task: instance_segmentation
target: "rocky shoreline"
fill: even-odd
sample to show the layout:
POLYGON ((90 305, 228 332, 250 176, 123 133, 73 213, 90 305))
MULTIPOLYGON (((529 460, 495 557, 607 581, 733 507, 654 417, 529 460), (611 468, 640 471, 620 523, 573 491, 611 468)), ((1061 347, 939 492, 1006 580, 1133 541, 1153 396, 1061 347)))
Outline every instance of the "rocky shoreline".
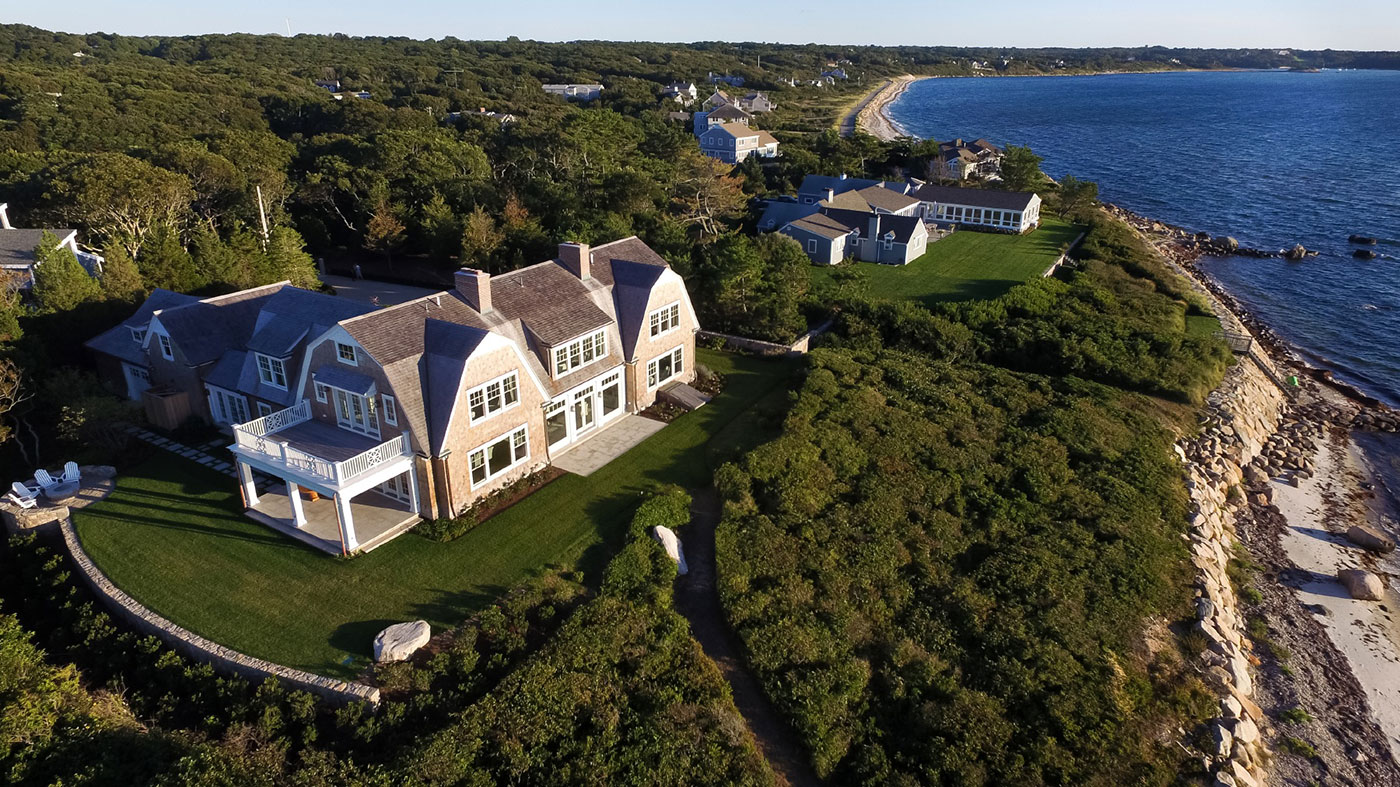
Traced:
POLYGON ((1135 228, 1211 301, 1226 330, 1255 339, 1207 401, 1200 431, 1177 442, 1194 508, 1188 531, 1196 573, 1197 620, 1186 638, 1202 646, 1196 668, 1220 698, 1219 714, 1202 729, 1189 734, 1182 744, 1200 757, 1202 779, 1215 787, 1251 787, 1267 780, 1285 784, 1400 785, 1400 769, 1391 741, 1400 742, 1400 730, 1382 720, 1400 718, 1400 705, 1384 693, 1397 679, 1386 668, 1400 669, 1400 636, 1357 625, 1389 618, 1387 602, 1395 602, 1396 574, 1387 574, 1364 548, 1347 540, 1348 531, 1369 530, 1372 544, 1394 547, 1393 520, 1335 505, 1336 489, 1354 499, 1366 496, 1374 484, 1352 466, 1343 467, 1329 451, 1353 444, 1351 432, 1393 433, 1400 429, 1400 414, 1331 378, 1328 372, 1307 366, 1296 351, 1193 265, 1201 255, 1219 253, 1216 241, 1107 205, 1109 211, 1135 228), (1364 573, 1379 591, 1354 590, 1338 581, 1364 573), (1329 622, 1326 604, 1304 602, 1318 595, 1342 607, 1337 623, 1329 622), (1379 666, 1358 656, 1358 644, 1378 655, 1379 666), (1320 559, 1311 543, 1321 537, 1330 545, 1320 559), (1300 570, 1298 559, 1321 567, 1300 570))

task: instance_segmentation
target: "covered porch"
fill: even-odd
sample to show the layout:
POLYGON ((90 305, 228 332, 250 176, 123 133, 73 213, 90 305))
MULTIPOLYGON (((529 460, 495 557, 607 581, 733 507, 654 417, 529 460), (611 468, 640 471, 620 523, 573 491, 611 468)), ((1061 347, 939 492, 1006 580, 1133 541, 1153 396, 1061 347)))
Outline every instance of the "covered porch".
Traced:
POLYGON ((234 426, 235 444, 230 447, 235 456, 240 488, 249 517, 333 554, 349 555, 373 549, 408 529, 419 517, 420 505, 414 456, 407 433, 384 441, 311 419, 308 401, 251 422, 234 426), (283 483, 266 492, 259 492, 253 471, 277 478, 283 483))
MULTIPOLYGON (((247 517, 330 554, 339 555, 346 551, 341 539, 340 521, 336 501, 323 497, 311 501, 304 491, 300 503, 306 523, 300 527, 294 526, 294 516, 286 485, 277 485, 260 495, 256 504, 246 509, 247 517)), ((349 504, 353 531, 358 542, 359 551, 368 552, 410 529, 420 519, 409 504, 372 491, 352 499, 349 504)))

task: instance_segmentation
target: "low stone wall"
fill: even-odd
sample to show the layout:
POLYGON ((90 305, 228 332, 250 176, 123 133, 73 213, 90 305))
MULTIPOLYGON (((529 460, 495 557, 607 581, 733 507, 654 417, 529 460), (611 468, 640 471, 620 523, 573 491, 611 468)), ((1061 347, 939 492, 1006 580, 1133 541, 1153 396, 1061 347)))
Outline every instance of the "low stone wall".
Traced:
POLYGON ((87 584, 112 613, 138 630, 158 637, 172 648, 193 659, 210 664, 218 670, 256 681, 272 677, 297 688, 343 703, 361 701, 377 704, 380 698, 379 689, 368 685, 334 679, 287 667, 240 653, 199 636, 154 613, 114 585, 93 563, 83 548, 70 518, 59 522, 63 538, 72 559, 87 584))
POLYGON ((1244 506, 1245 468, 1268 447, 1289 406, 1289 400, 1274 381, 1277 377, 1268 359, 1242 355, 1207 401, 1206 420, 1199 434, 1177 444, 1186 463, 1189 491, 1194 507, 1189 524, 1191 559, 1197 571, 1196 630, 1208 643, 1199 665, 1208 684, 1220 694, 1220 713, 1210 722, 1211 750, 1206 752, 1216 784, 1252 787, 1263 782, 1266 757, 1260 728, 1265 722, 1262 711, 1251 698, 1255 689, 1250 671, 1251 645, 1227 571, 1236 544, 1235 514, 1244 506))
POLYGON ((699 340, 723 340, 730 347, 745 352, 767 357, 797 355, 809 353, 811 341, 826 332, 833 324, 833 320, 829 320, 810 330, 790 345, 787 345, 717 332, 701 330, 696 334, 699 340))

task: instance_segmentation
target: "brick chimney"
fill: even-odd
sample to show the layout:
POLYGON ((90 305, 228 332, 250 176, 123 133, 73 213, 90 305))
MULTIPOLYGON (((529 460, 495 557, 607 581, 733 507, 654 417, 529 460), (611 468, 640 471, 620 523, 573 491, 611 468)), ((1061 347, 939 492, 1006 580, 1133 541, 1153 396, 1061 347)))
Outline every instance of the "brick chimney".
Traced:
POLYGON ((490 283, 490 275, 485 272, 468 268, 463 268, 455 272, 454 277, 455 288, 463 297, 468 304, 482 314, 492 311, 490 283))
POLYGON ((565 268, 582 280, 587 280, 591 278, 591 271, 590 267, 591 257, 590 249, 588 244, 567 242, 559 244, 558 248, 559 258, 565 268))

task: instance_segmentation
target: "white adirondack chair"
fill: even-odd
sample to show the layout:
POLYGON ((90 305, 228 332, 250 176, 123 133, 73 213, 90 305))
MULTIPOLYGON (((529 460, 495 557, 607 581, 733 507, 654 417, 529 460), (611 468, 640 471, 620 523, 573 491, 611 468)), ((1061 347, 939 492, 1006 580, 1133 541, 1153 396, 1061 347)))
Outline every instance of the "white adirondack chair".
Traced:
POLYGON ((40 468, 35 471, 35 479, 42 489, 46 492, 52 488, 62 483, 61 480, 55 479, 51 476, 46 469, 40 468))
POLYGON ((21 507, 26 509, 35 507, 37 499, 40 493, 39 489, 31 488, 20 482, 13 482, 11 491, 5 494, 6 499, 21 507))
POLYGON ((67 461, 64 466, 64 470, 60 480, 64 483, 76 483, 80 482, 81 476, 78 465, 73 461, 67 461))

